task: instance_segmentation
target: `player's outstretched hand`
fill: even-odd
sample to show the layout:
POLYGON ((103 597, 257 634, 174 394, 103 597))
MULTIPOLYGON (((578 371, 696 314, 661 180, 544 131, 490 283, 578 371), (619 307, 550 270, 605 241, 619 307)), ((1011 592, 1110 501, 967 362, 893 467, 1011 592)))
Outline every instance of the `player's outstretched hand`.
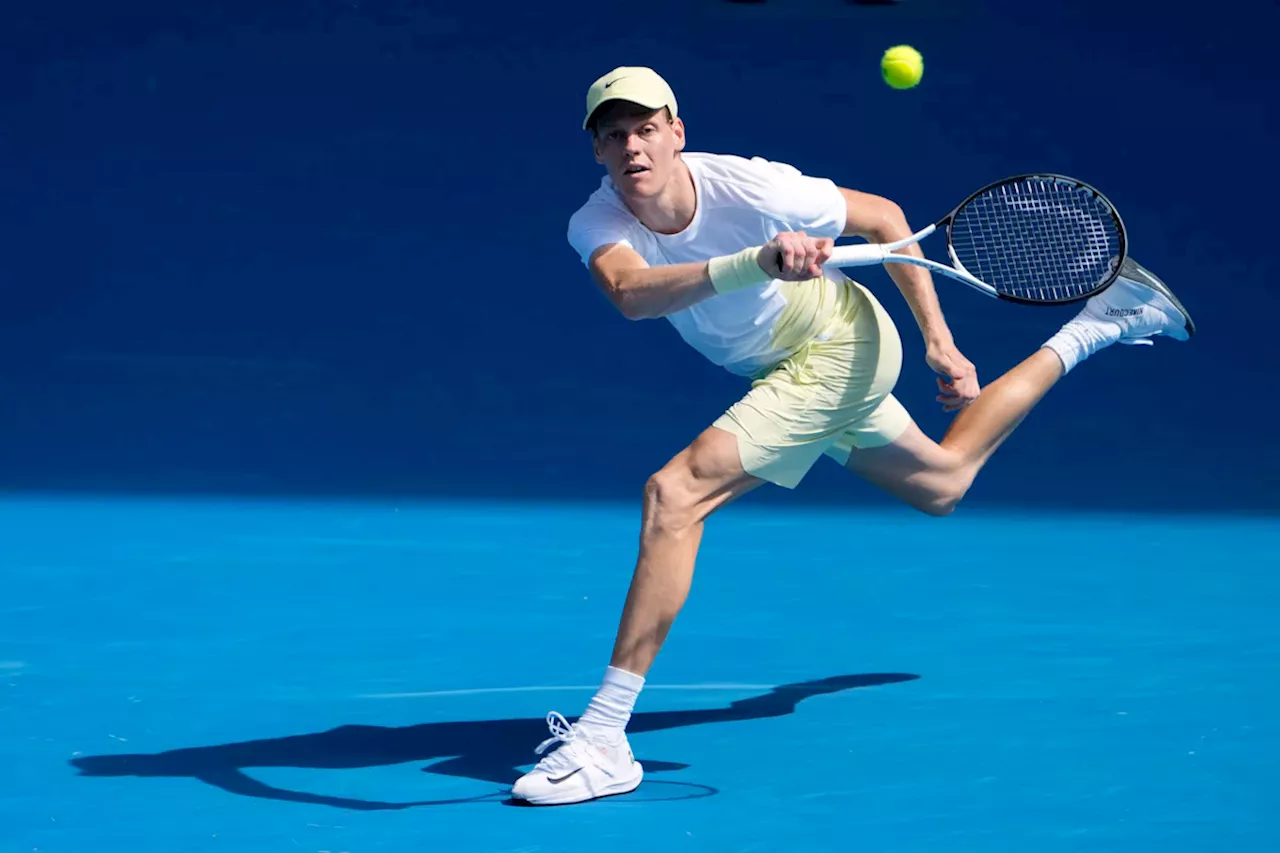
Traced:
POLYGON ((822 275, 822 267, 831 256, 835 241, 830 238, 813 238, 802 232, 783 232, 775 236, 760 252, 759 263, 764 270, 775 278, 790 281, 805 281, 822 275))
POLYGON ((956 412, 970 405, 980 394, 980 387, 975 366, 961 354, 954 344, 938 344, 927 347, 926 360, 931 369, 939 374, 937 380, 940 393, 935 399, 942 404, 945 412, 956 412))

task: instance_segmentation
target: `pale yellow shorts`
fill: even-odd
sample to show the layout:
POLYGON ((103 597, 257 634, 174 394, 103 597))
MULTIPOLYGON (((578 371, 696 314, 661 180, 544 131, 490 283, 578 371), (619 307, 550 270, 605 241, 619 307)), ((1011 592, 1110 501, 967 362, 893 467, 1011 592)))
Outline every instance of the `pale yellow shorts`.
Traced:
POLYGON ((748 473, 785 488, 795 488, 823 454, 845 466, 852 449, 889 445, 909 427, 912 418, 891 393, 898 379, 902 362, 902 344, 893 320, 866 287, 842 277, 828 284, 818 281, 789 284, 789 302, 795 301, 795 312, 809 312, 809 318, 789 324, 803 329, 804 338, 789 356, 753 379, 751 390, 712 424, 737 436, 741 463, 748 473), (823 304, 819 306, 804 288, 824 288, 823 304))

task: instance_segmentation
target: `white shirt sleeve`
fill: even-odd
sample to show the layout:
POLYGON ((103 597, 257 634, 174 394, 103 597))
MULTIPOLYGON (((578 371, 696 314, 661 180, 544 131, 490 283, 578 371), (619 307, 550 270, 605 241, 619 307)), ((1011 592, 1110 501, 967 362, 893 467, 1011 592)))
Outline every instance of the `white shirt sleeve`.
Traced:
POLYGON ((759 187, 760 197, 756 202, 762 212, 779 222, 782 230, 805 232, 811 236, 838 238, 845 227, 847 215, 846 199, 831 179, 808 176, 789 164, 753 157, 751 162, 759 167, 764 178, 759 187))
POLYGON ((632 239, 636 223, 620 211, 601 203, 589 203, 575 213, 569 220, 567 236, 569 243, 579 255, 584 265, 588 263, 591 255, 603 245, 620 244, 636 250, 632 239))

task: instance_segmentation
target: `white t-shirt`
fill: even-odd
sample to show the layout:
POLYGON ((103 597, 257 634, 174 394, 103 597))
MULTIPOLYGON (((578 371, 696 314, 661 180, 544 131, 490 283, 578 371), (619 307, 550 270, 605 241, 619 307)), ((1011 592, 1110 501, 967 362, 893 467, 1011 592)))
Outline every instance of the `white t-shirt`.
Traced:
MULTIPOLYGON (((793 166, 756 157, 683 152, 682 156, 694 180, 697 201, 693 221, 682 231, 673 235, 652 233, 629 210, 608 176, 569 220, 568 240, 586 264, 594 251, 607 244, 622 243, 637 252, 651 266, 704 261, 767 242, 782 231, 802 231, 814 237, 838 238, 846 223, 846 202, 834 181, 805 175, 793 166)), ((771 334, 787 303, 777 279, 764 285, 715 296, 666 317, 685 341, 715 364, 739 375, 752 375, 778 359, 771 334)))

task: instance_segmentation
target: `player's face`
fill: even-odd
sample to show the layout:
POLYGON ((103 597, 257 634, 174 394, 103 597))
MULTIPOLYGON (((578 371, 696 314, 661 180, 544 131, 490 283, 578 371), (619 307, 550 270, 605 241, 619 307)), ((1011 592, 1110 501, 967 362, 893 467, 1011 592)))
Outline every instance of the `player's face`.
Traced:
POLYGON ((673 173, 678 153, 684 149, 684 128, 679 119, 668 121, 666 110, 629 114, 623 111, 604 115, 597 126, 594 147, 597 162, 605 166, 616 187, 627 197, 653 197, 665 188, 673 173))

